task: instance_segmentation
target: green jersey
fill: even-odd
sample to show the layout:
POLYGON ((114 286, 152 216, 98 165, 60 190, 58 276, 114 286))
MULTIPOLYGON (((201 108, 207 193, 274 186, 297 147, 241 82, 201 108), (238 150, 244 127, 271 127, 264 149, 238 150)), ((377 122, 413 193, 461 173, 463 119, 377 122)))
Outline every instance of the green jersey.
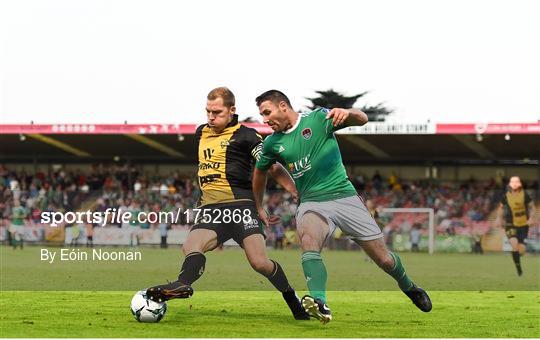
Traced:
POLYGON ((302 202, 313 201, 317 202, 333 200, 356 195, 356 190, 348 179, 345 168, 342 162, 341 155, 337 141, 334 135, 334 131, 342 127, 333 127, 331 119, 326 119, 327 109, 320 108, 307 113, 300 114, 294 126, 289 130, 281 132, 275 132, 264 140, 262 155, 256 165, 259 170, 268 170, 276 161, 284 165, 294 180, 302 202))
POLYGON ((128 210, 131 214, 131 218, 129 222, 130 226, 135 227, 139 227, 139 215, 141 212, 141 210, 137 208, 131 207, 129 207, 128 210))
POLYGON ((26 217, 27 213, 25 208, 21 206, 19 206, 13 208, 11 223, 18 226, 24 225, 24 218, 26 217))

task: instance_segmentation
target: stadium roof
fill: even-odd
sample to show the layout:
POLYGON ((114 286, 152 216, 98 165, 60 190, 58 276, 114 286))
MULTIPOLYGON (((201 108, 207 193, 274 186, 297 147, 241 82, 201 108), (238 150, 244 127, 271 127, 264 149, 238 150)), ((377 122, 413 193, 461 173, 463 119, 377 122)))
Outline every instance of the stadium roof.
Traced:
MULTIPOLYGON (((497 163, 528 164, 539 164, 540 156, 540 123, 478 124, 404 124, 370 123, 363 127, 351 127, 339 131, 337 135, 342 151, 344 161, 349 164, 370 162, 391 163, 471 163, 492 164, 497 163)), ((0 125, 0 155, 3 160, 15 162, 36 161, 84 162, 111 160, 130 160, 136 162, 151 162, 192 163, 196 162, 195 124, 159 124, 60 124, 42 125, 30 124, 28 125, 0 125)), ((245 125, 255 128, 262 134, 268 134, 272 131, 265 125, 253 123, 245 123, 245 125)))

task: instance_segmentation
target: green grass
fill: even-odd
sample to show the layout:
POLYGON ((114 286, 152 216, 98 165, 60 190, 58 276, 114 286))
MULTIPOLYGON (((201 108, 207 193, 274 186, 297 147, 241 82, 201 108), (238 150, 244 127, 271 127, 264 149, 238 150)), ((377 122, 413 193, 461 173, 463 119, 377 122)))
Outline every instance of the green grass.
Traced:
POLYGON ((295 321, 288 313, 286 306, 277 293, 271 292, 197 292, 191 299, 170 301, 167 313, 159 324, 138 324, 132 317, 128 307, 132 292, 2 292, 1 337, 265 337, 507 337, 540 337, 539 293, 535 292, 432 292, 434 308, 431 313, 420 313, 400 292, 333 292, 329 294, 334 320, 325 326, 316 321, 295 321))
MULTIPOLYGON (((28 247, 21 251, 1 246, 0 254, 0 337, 335 337, 540 337, 540 256, 523 257, 525 275, 518 279, 509 254, 489 254, 477 256, 466 254, 400 254, 410 276, 430 292, 434 306, 432 313, 422 313, 397 289, 393 280, 365 259, 361 252, 325 251, 323 255, 329 271, 329 302, 335 319, 326 326, 314 321, 294 321, 280 296, 265 279, 251 270, 240 249, 229 249, 208 254, 207 269, 203 277, 194 285, 196 293, 191 299, 170 301, 166 317, 158 324, 141 324, 135 321, 129 311, 129 301, 137 290, 175 277, 182 257, 178 248, 167 249, 141 248, 143 259, 137 262, 103 262, 95 261, 46 263, 39 260, 40 247, 28 247)), ((298 250, 270 252, 270 256, 282 264, 292 283, 299 290, 305 290, 298 250)), ((109 250, 128 250, 117 248, 103 248, 109 250)))
MULTIPOLYGON (((56 261, 51 264, 40 260, 40 247, 27 247, 22 251, 0 246, 1 290, 78 291, 135 291, 168 280, 175 280, 183 258, 179 247, 165 249, 141 247, 142 260, 129 262, 81 261, 56 261)), ((430 256, 424 253, 401 253, 402 260, 410 277, 428 290, 480 290, 491 291, 495 290, 514 291, 519 290, 540 291, 540 256, 527 256, 521 259, 526 274, 518 279, 510 254, 498 254, 475 255, 467 254, 437 254, 430 256)), ((323 255, 328 271, 328 290, 341 291, 396 290, 396 284, 390 277, 366 259, 364 253, 357 251, 324 251, 323 255)), ((251 269, 242 250, 234 248, 208 253, 205 275, 195 284, 198 291, 250 290, 257 291, 274 290, 268 281, 251 269)), ((269 251, 269 256, 280 262, 294 287, 305 288, 300 259, 300 250, 269 251)), ((137 248, 109 248, 103 250, 129 251, 137 248)), ((58 252, 61 248, 47 248, 58 252)), ((91 251, 81 246, 80 251, 91 251)))

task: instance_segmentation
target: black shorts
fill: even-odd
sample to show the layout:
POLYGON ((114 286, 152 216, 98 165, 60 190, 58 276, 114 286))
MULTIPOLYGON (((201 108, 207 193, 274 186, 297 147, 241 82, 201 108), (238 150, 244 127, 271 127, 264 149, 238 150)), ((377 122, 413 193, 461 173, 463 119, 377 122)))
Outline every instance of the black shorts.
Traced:
POLYGON ((518 243, 522 244, 526 243, 524 242, 527 237, 529 229, 529 226, 518 227, 512 226, 510 226, 505 228, 506 234, 508 238, 508 239, 513 238, 517 238, 518 242, 518 243))
MULTIPOLYGON (((201 229, 206 229, 216 231, 218 244, 222 244, 232 238, 236 242, 241 246, 244 239, 249 236, 255 234, 261 234, 265 238, 264 226, 258 215, 255 205, 249 202, 234 202, 203 206, 198 208, 198 218, 193 226, 190 230, 201 229)), ((197 215, 197 210, 194 211, 197 215)))

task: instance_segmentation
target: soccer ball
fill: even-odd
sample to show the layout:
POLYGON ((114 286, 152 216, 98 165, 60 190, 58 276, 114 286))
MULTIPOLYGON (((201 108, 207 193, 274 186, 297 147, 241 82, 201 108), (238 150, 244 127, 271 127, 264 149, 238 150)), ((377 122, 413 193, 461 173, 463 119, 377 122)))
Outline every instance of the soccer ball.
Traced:
POLYGON ((167 308, 166 302, 158 303, 154 301, 147 298, 146 294, 146 290, 141 290, 135 294, 131 301, 131 305, 130 309, 134 317, 137 321, 142 322, 152 323, 159 322, 164 316, 166 312, 167 308))

